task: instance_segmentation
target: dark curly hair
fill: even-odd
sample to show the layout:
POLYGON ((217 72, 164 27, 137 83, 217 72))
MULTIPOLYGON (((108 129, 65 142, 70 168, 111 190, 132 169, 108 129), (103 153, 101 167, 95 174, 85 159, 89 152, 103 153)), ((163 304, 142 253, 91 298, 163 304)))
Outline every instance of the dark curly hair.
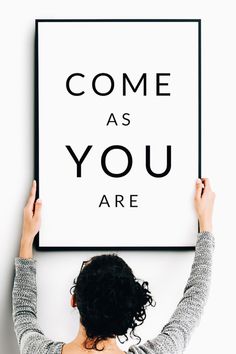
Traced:
POLYGON ((138 344, 142 339, 134 333, 135 328, 143 323, 146 317, 146 309, 148 305, 155 306, 156 304, 148 288, 148 282, 139 279, 135 277, 131 269, 124 260, 115 253, 110 254, 104 254, 92 257, 74 281, 70 291, 74 298, 80 314, 80 321, 85 328, 87 337, 85 344, 85 349, 93 349, 101 351, 105 348, 99 350, 96 345, 99 341, 117 337, 121 344, 128 340, 126 333, 130 328, 130 337, 134 336, 139 339, 138 344), (86 344, 88 339, 95 339, 92 348, 87 348, 86 344), (119 337, 123 335, 127 338, 121 343, 119 337))

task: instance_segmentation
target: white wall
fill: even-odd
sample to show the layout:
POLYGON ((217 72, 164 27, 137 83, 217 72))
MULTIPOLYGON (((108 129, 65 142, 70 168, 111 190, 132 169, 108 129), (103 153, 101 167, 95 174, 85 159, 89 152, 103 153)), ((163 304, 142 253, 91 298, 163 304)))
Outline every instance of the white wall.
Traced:
MULTIPOLYGON (((22 212, 33 176, 33 52, 34 18, 202 18, 203 36, 203 176, 211 177, 212 185, 217 195, 214 218, 214 230, 216 241, 212 287, 209 299, 200 326, 195 330, 186 352, 190 354, 232 352, 235 326, 233 322, 235 315, 235 292, 233 285, 235 262, 234 208, 236 171, 234 163, 235 139, 235 107, 234 103, 235 71, 235 25, 233 1, 188 0, 170 1, 88 1, 29 0, 13 1, 9 0, 1 4, 1 64, 0 68, 1 96, 1 135, 0 139, 1 147, 1 226, 0 307, 1 311, 0 324, 0 334, 1 352, 15 354, 18 350, 11 318, 11 295, 14 259, 18 251, 22 219, 22 212)), ((53 252, 49 253, 35 252, 35 257, 38 261, 38 312, 39 322, 46 335, 55 340, 71 341, 77 333, 79 317, 69 305, 69 289, 80 268, 81 262, 97 252, 53 252)), ((133 269, 136 276, 149 281, 151 290, 157 302, 157 307, 149 309, 147 319, 137 332, 141 336, 143 341, 156 335, 171 315, 182 294, 194 256, 193 252, 133 252, 123 251, 119 253, 133 269)), ((125 350, 136 341, 130 341, 121 347, 125 350)), ((175 188, 185 188, 181 185, 175 188)))

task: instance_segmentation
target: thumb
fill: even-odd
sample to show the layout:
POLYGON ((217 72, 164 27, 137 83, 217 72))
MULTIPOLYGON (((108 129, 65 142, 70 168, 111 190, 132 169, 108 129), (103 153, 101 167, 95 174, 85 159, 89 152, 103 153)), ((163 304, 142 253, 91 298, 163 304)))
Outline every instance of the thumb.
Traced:
POLYGON ((196 187, 195 196, 197 199, 201 198, 201 196, 203 184, 200 178, 198 178, 196 182, 196 187))
POLYGON ((41 214, 42 205, 42 201, 41 199, 37 199, 35 203, 34 216, 34 217, 39 218, 40 218, 41 214))

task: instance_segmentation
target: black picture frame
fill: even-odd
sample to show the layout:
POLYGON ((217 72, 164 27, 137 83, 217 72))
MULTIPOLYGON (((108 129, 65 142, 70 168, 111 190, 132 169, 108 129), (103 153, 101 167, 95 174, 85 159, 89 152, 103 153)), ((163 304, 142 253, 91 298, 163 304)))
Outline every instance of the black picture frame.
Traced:
MULTIPOLYGON (((196 22, 198 25, 198 133, 198 177, 201 178, 202 152, 202 116, 201 112, 202 108, 201 85, 201 59, 202 55, 201 40, 201 19, 35 19, 35 32, 34 55, 34 133, 34 178, 37 182, 37 189, 36 198, 40 197, 39 196, 40 185, 39 180, 39 97, 38 76, 39 72, 38 61, 38 24, 41 22, 196 22)), ((195 250, 195 246, 175 246, 171 247, 167 246, 109 246, 84 246, 68 247, 60 246, 56 247, 42 246, 39 245, 39 233, 35 236, 34 243, 35 249, 39 251, 60 251, 91 250, 139 250, 150 250, 185 251, 191 251, 195 250)), ((198 221, 198 233, 200 230, 200 226, 198 221)))

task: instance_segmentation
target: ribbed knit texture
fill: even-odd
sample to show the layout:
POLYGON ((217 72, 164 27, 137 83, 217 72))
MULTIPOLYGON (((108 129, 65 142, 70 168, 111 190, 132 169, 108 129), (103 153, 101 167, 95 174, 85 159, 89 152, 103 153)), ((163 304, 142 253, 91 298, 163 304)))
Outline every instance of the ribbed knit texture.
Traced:
MULTIPOLYGON (((140 345, 131 345, 128 350, 127 354, 155 354, 177 354, 183 352, 187 344, 194 329, 199 322, 205 304, 208 296, 210 284, 212 268, 212 256, 215 245, 214 237, 212 233, 204 231, 197 234, 197 239, 194 260, 192 265, 191 272, 184 290, 183 296, 168 323, 163 327, 162 331, 153 338, 140 345)), ((47 338, 37 324, 37 296, 36 273, 36 259, 32 258, 28 259, 15 257, 15 275, 12 296, 12 311, 14 327, 21 354, 61 354, 62 348, 64 342, 60 341, 54 341, 47 338)))

